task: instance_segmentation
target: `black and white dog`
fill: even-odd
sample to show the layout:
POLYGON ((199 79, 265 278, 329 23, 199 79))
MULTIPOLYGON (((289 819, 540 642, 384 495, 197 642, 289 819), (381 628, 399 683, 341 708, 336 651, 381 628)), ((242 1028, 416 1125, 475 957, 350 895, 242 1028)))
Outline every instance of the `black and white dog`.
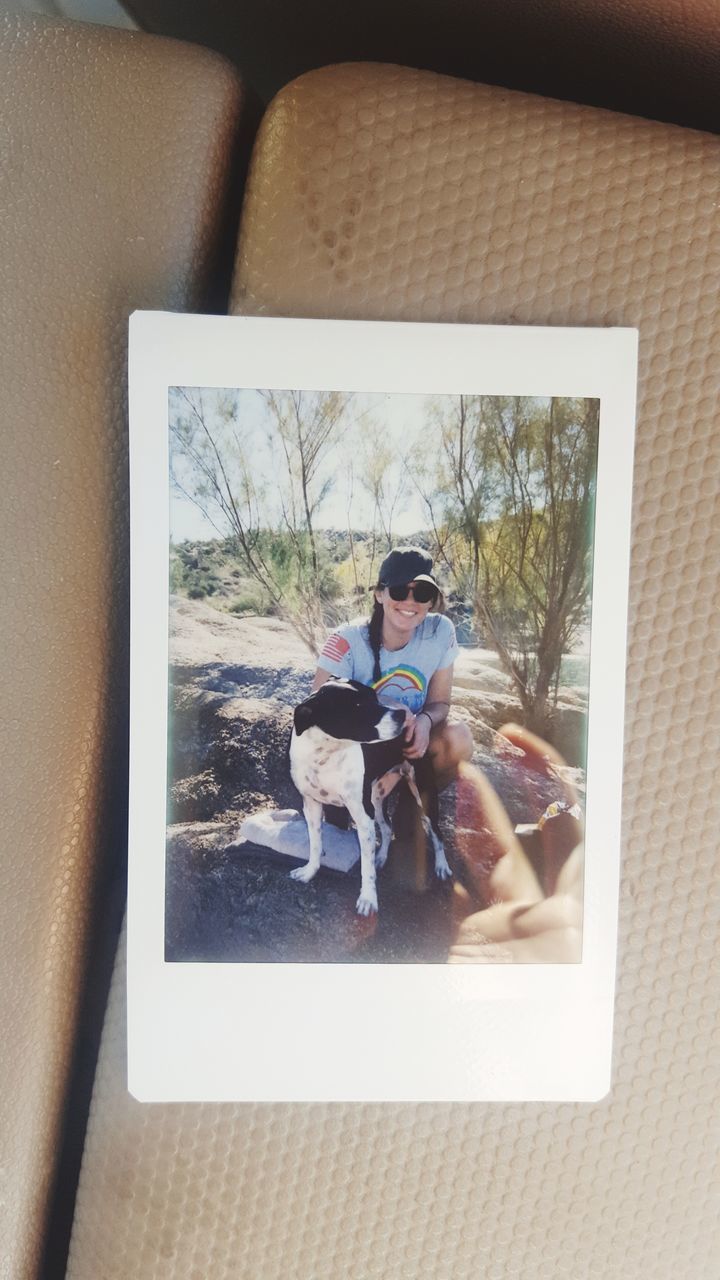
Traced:
MULTIPOLYGON (((366 916, 377 911, 376 869, 385 865, 392 832, 384 813, 384 801, 401 778, 405 778, 422 812, 422 804, 415 780, 412 763, 403 757, 404 710, 383 708, 372 689, 356 681, 332 679, 296 708, 290 746, 291 777, 303 797, 303 807, 309 833, 310 855, 306 865, 291 872, 292 877, 306 883, 318 872, 321 858, 321 829, 323 805, 345 806, 356 825, 361 851, 361 889, 356 908, 358 913, 366 916), (380 829, 380 846, 376 853, 375 821, 380 829)), ((436 875, 444 880, 452 874, 438 833, 423 812, 423 825, 433 847, 436 875)))

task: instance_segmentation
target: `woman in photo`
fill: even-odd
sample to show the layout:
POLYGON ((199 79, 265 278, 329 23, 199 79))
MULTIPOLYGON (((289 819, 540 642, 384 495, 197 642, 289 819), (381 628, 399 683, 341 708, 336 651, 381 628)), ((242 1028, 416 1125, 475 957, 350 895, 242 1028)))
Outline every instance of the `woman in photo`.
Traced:
MULTIPOLYGON (((340 626, 329 637, 319 657, 313 692, 331 677, 353 679, 374 688, 381 702, 401 705, 406 709, 405 756, 413 761, 420 786, 432 783, 440 791, 455 778, 459 761, 472 759, 473 741, 469 728, 464 723, 448 724, 454 666, 458 653, 454 624, 437 609, 443 604, 440 589, 432 570, 434 561, 422 548, 400 546, 390 552, 380 567, 371 617, 340 626)), ((333 821, 337 812, 326 815, 333 821)))

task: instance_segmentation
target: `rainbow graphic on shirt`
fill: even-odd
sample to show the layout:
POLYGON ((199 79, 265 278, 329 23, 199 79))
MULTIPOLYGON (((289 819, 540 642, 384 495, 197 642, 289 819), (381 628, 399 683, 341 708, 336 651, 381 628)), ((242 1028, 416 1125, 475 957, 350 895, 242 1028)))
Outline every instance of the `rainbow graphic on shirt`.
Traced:
POLYGON ((371 684, 381 702, 392 701, 400 702, 414 712, 419 710, 424 703, 427 689, 427 680, 423 673, 406 663, 382 674, 379 680, 371 684))

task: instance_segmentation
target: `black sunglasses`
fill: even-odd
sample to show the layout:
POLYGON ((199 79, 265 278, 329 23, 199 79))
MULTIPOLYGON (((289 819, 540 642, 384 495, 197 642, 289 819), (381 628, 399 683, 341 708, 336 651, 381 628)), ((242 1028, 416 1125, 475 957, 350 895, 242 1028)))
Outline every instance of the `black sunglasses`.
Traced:
POLYGON ((424 581, 420 581, 412 585, 387 586, 388 591, 392 600, 399 602, 407 600, 411 592, 416 603, 423 604, 433 602, 437 599, 438 589, 434 584, 424 581))

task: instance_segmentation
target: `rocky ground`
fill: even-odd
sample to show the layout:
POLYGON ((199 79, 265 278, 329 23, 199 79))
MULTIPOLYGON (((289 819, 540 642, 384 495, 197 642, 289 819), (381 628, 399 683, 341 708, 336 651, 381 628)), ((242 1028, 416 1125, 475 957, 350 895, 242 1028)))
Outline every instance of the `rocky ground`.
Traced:
MULTIPOLYGON (((298 884, 289 877, 290 862, 238 840, 239 825, 248 814, 268 807, 301 808, 300 799, 290 779, 287 755, 293 707, 309 693, 314 666, 310 655, 289 625, 273 618, 235 617, 198 601, 171 598, 169 793, 166 912, 166 955, 168 960, 245 961, 444 961, 450 935, 450 890, 409 864, 407 851, 394 849, 378 882, 380 909, 378 919, 364 920, 354 913, 359 886, 359 868, 347 875, 323 869, 309 885, 298 884)), ((469 723, 476 745, 475 763, 489 776, 515 823, 536 821, 538 796, 530 799, 510 758, 496 754, 494 730, 520 714, 493 652, 464 648, 454 671, 453 714, 469 723)), ((585 720, 583 699, 576 690, 562 690, 555 736, 556 746, 576 765, 581 757, 585 720)), ((449 860, 453 866, 453 787, 441 796, 441 823, 449 860)), ((551 788, 541 801, 555 798, 551 788)))

